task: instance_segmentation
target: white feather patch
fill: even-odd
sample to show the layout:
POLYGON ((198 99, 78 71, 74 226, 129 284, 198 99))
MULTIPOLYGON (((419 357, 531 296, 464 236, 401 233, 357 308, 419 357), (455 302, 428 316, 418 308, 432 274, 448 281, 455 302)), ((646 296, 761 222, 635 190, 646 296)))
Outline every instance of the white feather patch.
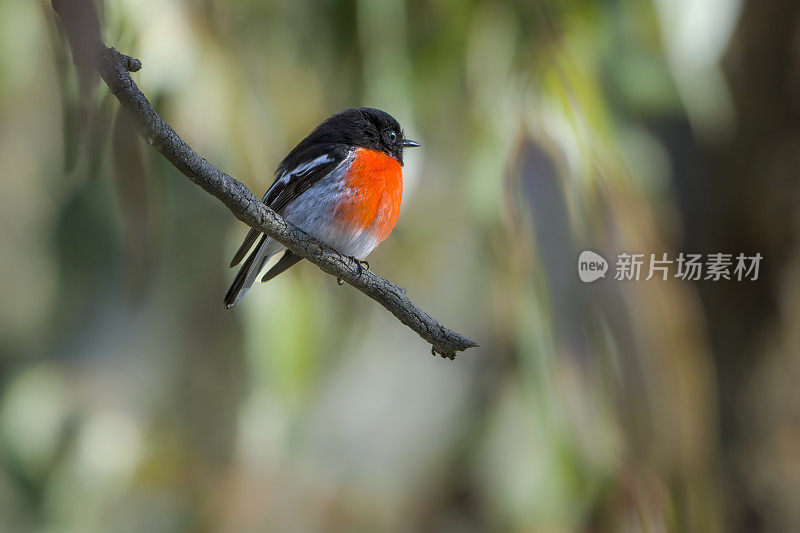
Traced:
POLYGON ((290 171, 287 171, 283 173, 277 183, 287 184, 290 181, 292 176, 301 175, 318 166, 329 162, 334 159, 328 154, 324 154, 311 161, 299 165, 290 171))

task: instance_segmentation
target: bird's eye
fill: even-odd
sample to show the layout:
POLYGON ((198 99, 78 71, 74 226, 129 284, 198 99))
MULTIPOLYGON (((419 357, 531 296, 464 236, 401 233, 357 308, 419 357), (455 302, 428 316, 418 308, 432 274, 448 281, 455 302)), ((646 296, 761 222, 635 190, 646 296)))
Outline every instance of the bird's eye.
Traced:
POLYGON ((391 144, 395 144, 397 141, 397 134, 393 131, 389 133, 389 139, 391 144))

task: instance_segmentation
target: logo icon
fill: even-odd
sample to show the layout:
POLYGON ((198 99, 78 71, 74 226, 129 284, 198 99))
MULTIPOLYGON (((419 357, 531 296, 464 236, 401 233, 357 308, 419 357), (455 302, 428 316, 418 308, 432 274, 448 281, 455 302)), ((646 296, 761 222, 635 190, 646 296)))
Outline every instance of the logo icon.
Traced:
POLYGON ((605 275, 608 269, 608 263, 605 258, 598 254, 588 250, 584 250, 580 255, 578 259, 578 275, 582 282, 589 283, 601 278, 605 278, 605 275))

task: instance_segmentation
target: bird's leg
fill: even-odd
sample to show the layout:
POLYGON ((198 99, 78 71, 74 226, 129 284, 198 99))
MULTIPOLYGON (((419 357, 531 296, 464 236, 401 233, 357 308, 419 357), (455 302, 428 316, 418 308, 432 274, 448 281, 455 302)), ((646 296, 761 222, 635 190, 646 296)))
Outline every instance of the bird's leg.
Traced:
POLYGON ((350 260, 351 258, 356 263, 358 271, 358 275, 361 276, 363 269, 369 270, 370 268, 369 262, 365 260, 360 260, 353 256, 350 256, 350 260))
MULTIPOLYGON (((369 270, 370 268, 369 262, 365 260, 360 260, 353 256, 348 257, 356 263, 359 277, 362 274, 364 269, 369 270)), ((341 286, 341 285, 345 284, 344 283, 341 278, 337 278, 337 284, 341 286)))

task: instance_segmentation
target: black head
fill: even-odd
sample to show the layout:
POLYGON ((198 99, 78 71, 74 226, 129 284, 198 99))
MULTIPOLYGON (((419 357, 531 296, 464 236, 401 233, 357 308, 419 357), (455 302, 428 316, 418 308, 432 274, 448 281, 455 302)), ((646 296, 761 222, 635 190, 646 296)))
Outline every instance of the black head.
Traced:
POLYGON ((416 142, 405 138, 399 123, 388 113, 374 108, 357 108, 346 110, 332 116, 319 125, 300 145, 320 144, 327 143, 353 145, 383 152, 393 157, 403 164, 403 148, 420 146, 416 142))

